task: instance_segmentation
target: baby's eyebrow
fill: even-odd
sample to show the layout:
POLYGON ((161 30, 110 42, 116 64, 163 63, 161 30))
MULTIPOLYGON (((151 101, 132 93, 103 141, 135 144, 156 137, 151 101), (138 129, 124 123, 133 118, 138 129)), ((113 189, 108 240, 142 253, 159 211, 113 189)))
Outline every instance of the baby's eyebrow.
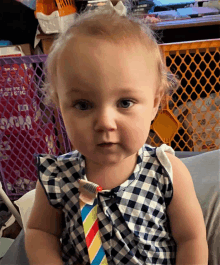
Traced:
MULTIPOLYGON (((144 92, 138 89, 130 88, 117 88, 119 89, 115 89, 113 93, 124 93, 122 94, 127 93, 140 93, 144 92)), ((72 88, 66 92, 66 96, 67 96, 73 93, 78 93, 78 94, 82 93, 83 94, 87 93, 91 94, 89 93, 94 93, 94 90, 87 90, 76 88, 72 88)))
POLYGON ((69 94, 70 93, 89 93, 92 91, 90 90, 85 90, 77 88, 72 88, 66 92, 69 94))
POLYGON ((86 94, 95 93, 91 90, 85 90, 77 88, 72 88, 68 89, 65 93, 65 96, 68 97, 69 97, 75 93, 78 94, 86 94))

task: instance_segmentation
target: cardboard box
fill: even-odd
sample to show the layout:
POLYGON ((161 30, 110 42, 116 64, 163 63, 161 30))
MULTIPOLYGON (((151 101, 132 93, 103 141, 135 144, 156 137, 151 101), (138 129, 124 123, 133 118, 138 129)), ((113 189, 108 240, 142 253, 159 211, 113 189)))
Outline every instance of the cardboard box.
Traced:
POLYGON ((43 53, 46 54, 48 54, 53 43, 54 39, 55 38, 46 38, 48 39, 43 39, 41 40, 42 42, 43 53))
POLYGON ((36 35, 36 39, 38 39, 37 43, 40 40, 42 43, 43 52, 44 54, 48 54, 51 46, 52 45, 55 38, 56 38, 57 34, 47 34, 43 33, 40 27, 38 27, 39 32, 40 33, 36 35))
POLYGON ((199 113, 192 114, 192 125, 194 129, 195 127, 192 137, 193 137, 194 145, 194 151, 198 152, 203 151, 201 152, 207 151, 216 150, 219 148, 220 144, 220 136, 219 138, 220 130, 220 123, 219 125, 220 118, 220 113, 219 106, 216 106, 216 109, 212 111, 211 109, 207 110, 204 105, 204 110, 199 113))
POLYGON ((34 50, 32 48, 30 44, 22 44, 20 45, 3 46, 0 47, 0 57, 2 57, 4 55, 10 56, 10 57, 14 55, 21 56, 29 56, 34 54, 34 50))
MULTIPOLYGON (((177 108, 174 112, 175 116, 179 116, 180 112, 184 113, 185 117, 183 121, 183 126, 187 131, 189 136, 192 137, 193 145, 193 151, 198 152, 203 152, 208 151, 215 150, 219 149, 220 145, 220 136, 219 138, 220 130, 220 123, 219 125, 220 117, 220 100, 215 93, 211 93, 207 98, 201 98, 194 101, 187 102, 186 105, 182 105, 177 108)), ((180 118, 183 119, 183 117, 180 118)))

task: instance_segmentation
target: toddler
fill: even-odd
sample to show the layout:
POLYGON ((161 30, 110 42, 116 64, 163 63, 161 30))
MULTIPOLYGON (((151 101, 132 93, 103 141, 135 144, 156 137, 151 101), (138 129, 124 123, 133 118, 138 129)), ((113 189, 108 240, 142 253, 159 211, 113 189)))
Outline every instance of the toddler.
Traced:
POLYGON ((165 144, 156 148, 146 144, 151 124, 157 113, 163 95, 176 83, 175 78, 168 74, 157 41, 148 26, 129 16, 120 15, 114 9, 110 10, 103 8, 101 12, 85 12, 78 17, 72 26, 55 41, 47 60, 47 81, 45 85, 48 99, 60 109, 69 139, 76 150, 60 156, 42 154, 37 156, 37 162, 39 178, 37 182, 35 202, 27 226, 25 238, 25 247, 30 264, 49 265, 70 264, 90 265, 82 222, 79 200, 79 180, 89 181, 103 187, 97 194, 99 230, 108 265, 171 264, 194 264, 207 265, 208 255, 205 227, 201 209, 197 199, 190 174, 184 164, 176 157, 173 149, 165 144))

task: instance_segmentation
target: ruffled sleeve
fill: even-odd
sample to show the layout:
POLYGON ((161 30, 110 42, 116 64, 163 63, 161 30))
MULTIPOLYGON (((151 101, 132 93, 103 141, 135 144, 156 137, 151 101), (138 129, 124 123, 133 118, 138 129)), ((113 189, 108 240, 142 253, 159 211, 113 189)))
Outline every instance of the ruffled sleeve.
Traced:
POLYGON ((173 193, 173 172, 171 163, 166 153, 167 152, 172 153, 170 154, 175 155, 175 152, 173 148, 165 144, 160 145, 162 146, 156 148, 156 155, 162 167, 161 170, 162 172, 160 180, 160 189, 163 195, 167 206, 169 205, 172 199, 173 193))
POLYGON ((59 167, 59 161, 58 161, 56 156, 45 154, 41 154, 35 156, 38 175, 39 181, 41 184, 44 190, 50 204, 52 206, 59 209, 64 207, 62 198, 62 194, 60 185, 61 177, 61 171, 59 167))
POLYGON ((165 144, 160 145, 162 146, 156 148, 156 152, 157 158, 158 158, 160 162, 166 170, 170 177, 172 182, 173 182, 173 175, 172 166, 169 159, 166 154, 165 152, 168 152, 174 155, 175 155, 175 152, 173 148, 165 144))

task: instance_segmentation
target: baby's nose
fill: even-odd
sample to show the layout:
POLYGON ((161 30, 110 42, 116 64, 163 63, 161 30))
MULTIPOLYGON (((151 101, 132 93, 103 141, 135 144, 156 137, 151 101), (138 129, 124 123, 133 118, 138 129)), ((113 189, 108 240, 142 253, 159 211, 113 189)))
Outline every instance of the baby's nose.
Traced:
POLYGON ((99 112, 96 118, 95 123, 95 130, 106 130, 111 131, 116 129, 117 127, 116 122, 116 118, 113 111, 107 111, 103 112, 99 112))

